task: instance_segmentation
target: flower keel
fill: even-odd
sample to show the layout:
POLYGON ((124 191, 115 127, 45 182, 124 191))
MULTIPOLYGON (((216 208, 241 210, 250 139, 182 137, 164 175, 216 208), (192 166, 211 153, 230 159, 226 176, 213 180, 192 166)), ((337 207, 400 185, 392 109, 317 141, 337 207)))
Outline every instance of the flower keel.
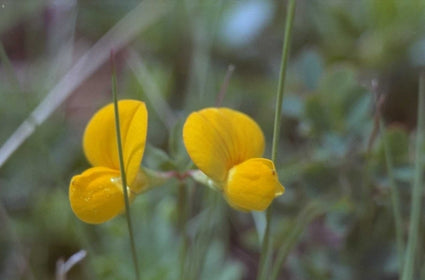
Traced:
POLYGON ((82 174, 73 177, 70 184, 69 197, 72 209, 79 219, 85 222, 93 224, 97 224, 105 222, 119 214, 124 210, 124 200, 121 183, 116 178, 120 178, 120 173, 115 170, 103 167, 96 167, 85 170, 82 174))
POLYGON ((230 171, 226 187, 224 189, 224 194, 226 199, 233 208, 244 211, 249 211, 253 210, 258 211, 262 211, 267 208, 275 197, 283 194, 285 190, 283 186, 279 183, 277 174, 273 162, 270 160, 262 158, 253 158, 233 167, 230 171))

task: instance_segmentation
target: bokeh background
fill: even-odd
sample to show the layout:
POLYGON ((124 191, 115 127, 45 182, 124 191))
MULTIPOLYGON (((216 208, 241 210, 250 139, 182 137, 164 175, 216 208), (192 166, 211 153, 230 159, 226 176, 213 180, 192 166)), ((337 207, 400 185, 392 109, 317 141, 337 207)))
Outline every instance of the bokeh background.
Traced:
MULTIPOLYGON (((191 111, 215 105, 218 92, 223 88, 227 91, 222 105, 243 111, 254 118, 263 129, 268 145, 266 156, 270 156, 275 104, 287 1, 267 0, 144 1, 142 8, 139 1, 95 0, 0 0, 0 145, 4 144, 42 101, 46 105, 28 120, 35 130, 0 168, 0 279, 55 279, 56 262, 84 249, 88 255, 68 273, 68 279, 133 279, 133 270, 126 221, 123 215, 101 225, 87 225, 77 219, 71 211, 67 195, 70 178, 88 167, 80 144, 85 125, 95 111, 111 101, 111 73, 108 57, 112 48, 116 54, 119 98, 132 98, 146 101, 149 112, 148 144, 142 165, 159 170, 184 170, 191 164, 181 141, 181 125, 191 111), (227 86, 223 86, 229 66, 235 67, 227 86), (57 107, 55 96, 69 93, 65 101, 57 107), (37 124, 37 115, 50 110, 54 112, 37 124), (110 29, 114 31, 107 42, 96 43, 110 29), (83 68, 72 72, 72 68, 84 55, 83 68)), ((282 268, 280 279, 398 279, 399 268, 395 238, 395 230, 383 142, 384 137, 388 140, 401 200, 403 234, 407 233, 413 170, 419 72, 425 63, 425 2, 420 0, 298 0, 295 17, 282 119, 277 168, 287 193, 275 200, 273 207, 273 244, 276 249, 287 243, 288 235, 295 226, 300 229, 282 268), (316 203, 329 205, 326 211, 312 214, 305 209, 316 203), (386 126, 380 134, 378 126, 378 107, 386 126)), ((264 215, 242 213, 229 208, 220 195, 190 181, 173 180, 135 199, 131 207, 142 279, 179 279, 182 245, 187 241, 189 258, 186 265, 192 279, 255 279, 260 251, 259 236, 264 228, 264 215), (186 240, 181 233, 179 203, 183 200, 187 207, 186 240), (181 188, 188 190, 184 198, 178 195, 181 188)), ((418 250, 417 277, 425 278, 425 229, 422 222, 418 250)))

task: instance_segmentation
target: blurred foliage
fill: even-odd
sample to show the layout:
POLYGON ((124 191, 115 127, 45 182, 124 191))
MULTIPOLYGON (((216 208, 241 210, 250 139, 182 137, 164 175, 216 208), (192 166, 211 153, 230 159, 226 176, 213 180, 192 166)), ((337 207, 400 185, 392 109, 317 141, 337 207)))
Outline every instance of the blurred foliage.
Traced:
MULTIPOLYGON (((287 87, 283 105, 281 137, 277 167, 287 193, 274 202, 273 233, 277 250, 297 222, 298 214, 314 199, 330 207, 306 226, 285 262, 279 279, 398 279, 398 267, 389 183, 382 138, 388 139, 402 204, 403 232, 407 231, 415 131, 417 79, 419 71, 425 63, 425 1, 365 0, 358 1, 300 0, 297 7, 287 87), (385 134, 376 136, 375 109, 377 94, 385 96, 382 111, 385 121, 385 134)), ((142 165, 153 169, 182 171, 192 167, 181 140, 181 130, 185 117, 193 110, 214 105, 229 64, 236 66, 222 105, 244 111, 259 122, 268 143, 267 157, 272 137, 274 98, 277 86, 286 2, 274 0, 224 1, 207 0, 201 3, 190 1, 170 1, 172 11, 145 32, 140 34, 118 54, 118 81, 120 97, 141 99, 147 103, 149 114, 148 144, 142 165), (129 57, 140 62, 148 70, 143 75, 129 67, 129 57), (165 118, 165 114, 152 95, 165 102, 173 114, 165 118)), ((54 279, 56 260, 69 257, 81 249, 87 250, 87 257, 70 271, 67 279, 132 279, 133 272, 125 219, 122 215, 105 224, 94 226, 83 224, 72 214, 66 193, 70 178, 88 167, 81 146, 81 138, 86 122, 99 107, 111 101, 109 65, 105 65, 75 91, 50 119, 36 128, 35 132, 0 169, 0 279, 54 279)), ((0 56, 0 144, 4 142, 69 68, 65 58, 75 61, 120 19, 137 5, 140 1, 0 1, 0 48, 5 50, 0 56)), ((184 180, 186 190, 188 255, 186 270, 195 279, 255 279, 260 249, 257 230, 261 233, 261 215, 255 222, 250 214, 235 212, 218 195, 203 187, 184 180)), ((174 180, 136 199, 132 206, 142 279, 179 279, 182 247, 185 241, 178 222, 182 214, 178 207, 180 182, 174 180)), ((423 233, 418 247, 419 265, 425 262, 423 233)))

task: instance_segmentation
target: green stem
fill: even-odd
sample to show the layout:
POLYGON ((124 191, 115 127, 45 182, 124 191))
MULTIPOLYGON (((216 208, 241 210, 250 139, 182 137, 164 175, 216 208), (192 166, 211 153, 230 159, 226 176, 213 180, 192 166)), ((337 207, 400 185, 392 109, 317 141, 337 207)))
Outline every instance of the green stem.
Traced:
POLYGON ((234 71, 235 67, 234 65, 230 64, 227 69, 225 77, 220 90, 217 96, 216 103, 216 107, 218 107, 222 106, 225 94, 226 94, 230 79, 234 71))
MULTIPOLYGON (((274 127, 273 131, 272 150, 271 157, 272 161, 276 163, 278 141, 279 143, 280 130, 281 116, 282 104, 285 86, 285 82, 287 66, 289 54, 290 43, 296 4, 296 0, 289 0, 286 17, 284 41, 283 44, 281 61, 280 72, 280 76, 278 84, 277 97, 275 110, 274 127)), ((270 241, 270 233, 272 210, 272 206, 271 204, 266 213, 266 226, 263 240, 257 279, 267 279, 268 264, 271 254, 269 253, 270 241)))
POLYGON ((403 269, 402 280, 413 280, 415 256, 417 246, 419 226, 421 218, 421 204, 422 200, 423 178, 424 160, 425 156, 423 152, 425 136, 425 74, 421 73, 419 81, 418 119, 415 153, 415 168, 413 186, 411 197, 411 211, 409 233, 404 265, 403 269))
POLYGON ((393 166, 392 161, 392 157, 387 138, 385 134, 385 127, 381 118, 379 124, 380 128, 381 136, 383 140, 388 176, 390 180, 391 196, 393 213, 395 222, 395 228, 397 249, 398 253, 399 265, 400 271, 404 263, 403 262, 404 246, 405 246, 403 238, 403 228, 402 223, 400 197, 397 185, 396 185, 393 166))
POLYGON ((114 58, 114 54, 111 52, 112 74, 112 90, 114 107, 115 119, 115 123, 117 142, 119 158, 120 170, 121 175, 124 198, 125 206, 125 211, 127 222, 130 240, 133 261, 134 265, 135 273, 135 279, 138 280, 140 279, 140 275, 138 267, 138 262, 135 243, 133 232, 132 219, 131 221, 130 209, 127 186, 124 164, 122 146, 120 125, 119 114, 119 110, 117 97, 116 86, 116 78, 114 58))
POLYGON ((289 52, 293 23, 295 12, 296 0, 289 0, 288 8, 286 17, 285 34, 283 47, 282 52, 281 64, 280 71, 280 78, 278 82, 277 98, 275 106, 274 128, 273 132, 272 149, 271 158, 275 163, 277 155, 277 148, 279 140, 280 132, 280 128, 282 105, 283 100, 285 85, 285 81, 287 68, 287 64, 289 56, 289 52))
POLYGON ((422 266, 422 268, 420 274, 420 278, 418 279, 425 279, 425 262, 422 266))

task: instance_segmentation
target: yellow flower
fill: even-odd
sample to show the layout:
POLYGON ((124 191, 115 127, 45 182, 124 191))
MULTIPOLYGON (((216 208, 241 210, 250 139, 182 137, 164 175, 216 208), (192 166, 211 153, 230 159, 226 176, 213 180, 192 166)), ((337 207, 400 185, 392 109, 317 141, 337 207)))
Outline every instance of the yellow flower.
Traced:
MULTIPOLYGON (((114 217, 125 209, 123 190, 121 180, 115 124, 114 107, 112 103, 98 110, 86 127, 83 139, 83 146, 86 157, 93 167, 72 178, 69 187, 69 197, 72 209, 76 216, 85 222, 95 224, 102 223, 114 217)), ((141 182, 139 170, 144 151, 147 131, 147 111, 144 103, 136 100, 123 100, 118 102, 124 164, 130 199, 140 191, 139 180, 141 182)))
POLYGON ((253 210, 260 211, 265 210, 274 198, 284 193, 284 187, 279 183, 277 174, 273 162, 267 159, 261 158, 264 151, 264 137, 262 131, 255 121, 243 113, 227 108, 207 108, 190 114, 185 123, 183 130, 183 140, 190 157, 200 170, 207 175, 222 192, 229 204, 238 210, 247 211, 253 210))

